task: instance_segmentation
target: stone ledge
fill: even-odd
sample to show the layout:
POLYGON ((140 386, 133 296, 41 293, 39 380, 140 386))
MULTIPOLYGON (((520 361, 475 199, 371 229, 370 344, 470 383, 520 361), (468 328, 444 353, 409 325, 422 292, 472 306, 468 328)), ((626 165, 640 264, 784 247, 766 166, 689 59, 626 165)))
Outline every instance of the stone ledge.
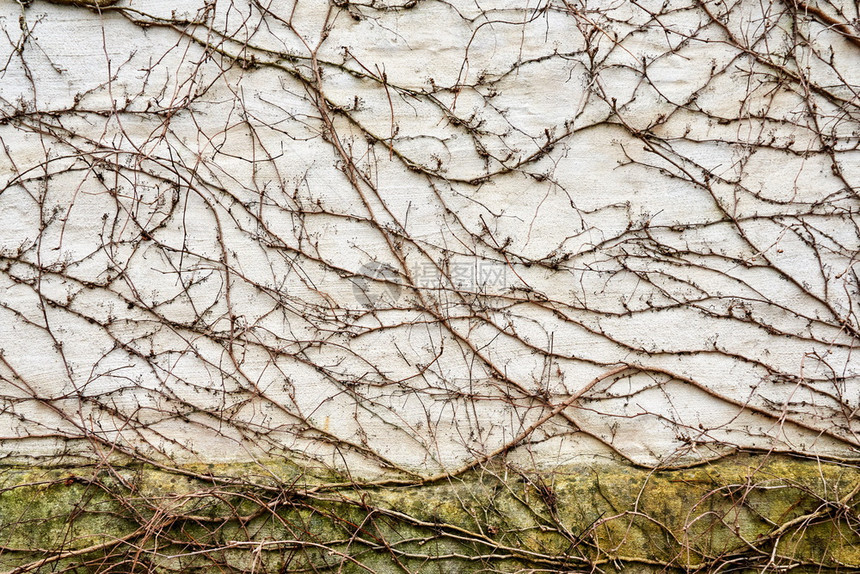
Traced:
POLYGON ((684 470, 651 471, 613 462, 574 465, 552 472, 530 473, 497 464, 434 483, 406 485, 397 482, 351 485, 286 464, 183 467, 172 471, 145 466, 36 468, 5 466, 0 473, 0 572, 87 572, 118 571, 209 572, 220 566, 230 571, 435 572, 600 571, 604 572, 747 571, 839 572, 860 570, 860 541, 855 497, 860 490, 860 469, 853 465, 768 455, 739 455, 706 465, 684 470))

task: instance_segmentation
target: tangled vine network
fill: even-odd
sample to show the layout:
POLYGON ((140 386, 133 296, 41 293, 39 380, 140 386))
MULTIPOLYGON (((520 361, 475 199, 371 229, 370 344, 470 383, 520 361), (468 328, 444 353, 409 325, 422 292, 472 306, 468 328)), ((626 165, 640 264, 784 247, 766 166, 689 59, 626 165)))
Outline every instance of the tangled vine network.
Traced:
MULTIPOLYGON (((552 488, 531 478, 517 487, 539 493, 541 527, 563 542, 538 552, 493 540, 494 528, 470 515, 457 527, 343 498, 342 488, 456 488, 456 481, 501 468, 543 471, 589 458, 622 461, 635 472, 690 471, 742 453, 778 453, 853 467, 860 444, 860 362, 853 348, 860 340, 860 15, 857 3, 839 0, 446 1, 96 0, 19 2, 0 6, 0 287, 0 453, 7 462, 134 463, 180 472, 198 486, 170 511, 152 498, 147 513, 130 501, 146 498, 119 466, 102 478, 72 481, 111 499, 134 527, 107 541, 65 548, 17 567, 16 573, 120 556, 113 571, 148 571, 167 555, 152 549, 154 528, 177 560, 211 560, 225 571, 265 571, 279 555, 283 571, 446 571, 457 558, 486 571, 597 571, 621 568, 623 549, 592 540, 611 519, 596 515, 577 533, 564 526, 552 488), (319 474, 300 491, 258 480, 252 495, 235 479, 200 474, 193 464, 283 461, 319 474), (335 543, 301 536, 261 543, 246 528, 258 518, 272 528, 309 520, 307 514, 327 519, 335 543), (416 567, 417 545, 432 539, 449 544, 416 567), (407 535, 369 519, 394 520, 410 521, 407 535), (215 509, 239 525, 225 539, 215 509), (179 523, 204 530, 177 543, 179 523), (244 547, 254 549, 251 564, 229 558, 244 547), (385 567, 364 558, 369 549, 386 554, 385 567), (468 560, 458 544, 481 548, 468 560)), ((779 540, 827 513, 813 505, 800 521, 774 519, 739 551, 686 549, 647 563, 656 568, 782 567, 779 540)), ((852 533, 860 520, 849 506, 857 492, 831 494, 826 508, 841 508, 852 533)))

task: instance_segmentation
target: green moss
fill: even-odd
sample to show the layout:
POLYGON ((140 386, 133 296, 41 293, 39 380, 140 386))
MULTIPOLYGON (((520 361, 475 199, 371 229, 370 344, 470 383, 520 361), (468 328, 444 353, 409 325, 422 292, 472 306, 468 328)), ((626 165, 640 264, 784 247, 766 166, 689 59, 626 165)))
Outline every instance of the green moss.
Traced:
POLYGON ((633 565, 641 571, 715 570, 731 564, 735 571, 767 571, 794 564, 795 571, 849 571, 860 567, 860 542, 855 500, 845 498, 860 482, 857 467, 771 456, 737 456, 694 469, 651 471, 619 463, 582 464, 540 473, 488 467, 435 483, 397 486, 328 484, 336 476, 309 472, 290 463, 184 467, 173 472, 139 465, 104 468, 0 468, 0 569, 31 563, 34 571, 126 571, 131 566, 154 571, 205 571, 228 566, 235 571, 311 570, 353 572, 444 572, 601 569, 610 573, 633 565), (43 557, 58 558, 40 567, 36 561, 43 557))

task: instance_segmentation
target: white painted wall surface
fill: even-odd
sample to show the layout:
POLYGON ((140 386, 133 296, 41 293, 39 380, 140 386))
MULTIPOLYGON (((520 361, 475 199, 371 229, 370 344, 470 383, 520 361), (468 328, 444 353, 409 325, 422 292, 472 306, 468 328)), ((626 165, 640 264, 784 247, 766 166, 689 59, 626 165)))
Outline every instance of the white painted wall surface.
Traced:
POLYGON ((400 467, 430 474, 498 454, 524 465, 553 465, 583 456, 622 456, 642 464, 679 464, 746 448, 851 455, 857 446, 860 375, 857 260, 860 175, 860 43, 854 3, 706 2, 451 2, 365 3, 123 0, 101 10, 38 1, 0 4, 0 143, 0 452, 10 457, 131 451, 185 461, 216 461, 291 456, 372 475, 400 467))

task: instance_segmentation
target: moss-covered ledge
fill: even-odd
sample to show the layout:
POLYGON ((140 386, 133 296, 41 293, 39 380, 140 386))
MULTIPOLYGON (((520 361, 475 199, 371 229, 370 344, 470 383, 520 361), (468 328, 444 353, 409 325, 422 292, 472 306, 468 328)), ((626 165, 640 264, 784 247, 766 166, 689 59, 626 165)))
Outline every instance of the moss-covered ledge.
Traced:
POLYGON ((418 485, 379 484, 345 486, 286 464, 185 467, 172 471, 146 466, 39 468, 0 466, 0 572, 469 572, 556 572, 745 571, 844 572, 860 570, 857 497, 860 487, 858 466, 769 455, 740 455, 691 469, 655 471, 609 462, 574 465, 553 472, 529 473, 502 466, 475 469, 459 477, 418 485))

